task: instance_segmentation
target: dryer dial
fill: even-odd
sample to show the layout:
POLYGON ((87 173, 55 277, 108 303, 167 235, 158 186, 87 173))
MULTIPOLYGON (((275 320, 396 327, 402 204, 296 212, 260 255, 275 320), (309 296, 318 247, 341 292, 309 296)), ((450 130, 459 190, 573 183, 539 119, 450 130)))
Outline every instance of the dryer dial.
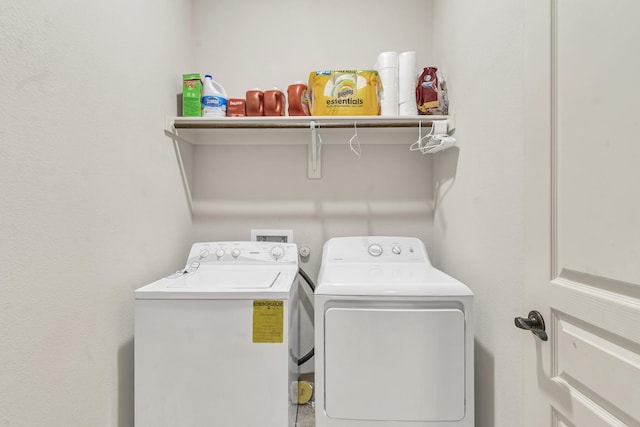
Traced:
POLYGON ((375 257, 380 256, 383 252, 382 246, 378 244, 371 244, 368 248, 368 250, 369 254, 375 257))

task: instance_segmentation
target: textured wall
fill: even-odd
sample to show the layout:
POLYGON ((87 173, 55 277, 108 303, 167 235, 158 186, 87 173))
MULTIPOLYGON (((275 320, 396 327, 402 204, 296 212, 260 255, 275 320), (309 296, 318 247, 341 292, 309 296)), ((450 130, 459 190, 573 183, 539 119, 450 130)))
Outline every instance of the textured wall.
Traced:
POLYGON ((524 295, 523 186, 523 158, 524 146, 523 123, 523 14, 521 2, 494 0, 487 2, 448 0, 434 2, 434 50, 436 61, 448 75, 452 111, 455 115, 459 148, 440 153, 434 159, 435 209, 434 230, 435 264, 469 285, 476 295, 476 426, 481 427, 508 427, 523 424, 523 366, 522 339, 527 337, 513 326, 513 317, 526 313, 522 305, 524 295))
POLYGON ((180 90, 179 73, 190 64, 190 2, 178 0, 146 1, 52 1, 0 2, 0 118, 0 260, 0 425, 14 427, 133 426, 133 290, 182 264, 186 253, 191 223, 170 140, 162 134, 164 114, 175 110, 175 93, 180 90))

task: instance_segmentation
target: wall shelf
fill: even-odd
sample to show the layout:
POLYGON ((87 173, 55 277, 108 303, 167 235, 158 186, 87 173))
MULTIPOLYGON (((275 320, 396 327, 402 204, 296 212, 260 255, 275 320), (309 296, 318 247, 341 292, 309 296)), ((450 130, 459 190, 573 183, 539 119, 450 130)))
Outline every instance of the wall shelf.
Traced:
MULTIPOLYGON (((447 116, 404 116, 396 117, 374 116, 337 116, 231 117, 165 117, 165 134, 173 140, 176 154, 190 206, 192 207, 191 193, 180 150, 179 141, 194 145, 230 145, 225 138, 216 136, 230 132, 248 134, 270 132, 309 132, 310 139, 300 138, 294 143, 308 145, 308 179, 321 179, 322 131, 326 129, 353 129, 355 138, 359 129, 372 129, 398 131, 402 130, 416 132, 416 141, 409 146, 410 150, 430 154, 444 150, 456 144, 452 135, 456 129, 453 115, 447 116)), ((245 144, 260 145, 268 144, 272 145, 279 144, 278 139, 260 138, 248 138, 245 144)), ((392 138, 382 143, 387 144, 406 144, 405 141, 396 140, 392 138)))

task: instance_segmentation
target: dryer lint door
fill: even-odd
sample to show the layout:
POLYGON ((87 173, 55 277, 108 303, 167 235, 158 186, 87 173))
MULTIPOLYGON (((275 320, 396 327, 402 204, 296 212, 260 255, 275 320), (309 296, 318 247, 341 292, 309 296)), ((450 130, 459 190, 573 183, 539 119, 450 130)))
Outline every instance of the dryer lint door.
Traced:
POLYGON ((341 419, 383 421, 457 421, 465 417, 465 316, 460 308, 339 308, 328 308, 325 314, 325 410, 328 417, 341 419))

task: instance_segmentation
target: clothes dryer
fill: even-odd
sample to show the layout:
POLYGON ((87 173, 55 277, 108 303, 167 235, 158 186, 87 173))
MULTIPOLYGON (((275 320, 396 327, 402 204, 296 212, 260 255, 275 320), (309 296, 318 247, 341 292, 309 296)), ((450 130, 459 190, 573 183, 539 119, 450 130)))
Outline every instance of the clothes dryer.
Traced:
POLYGON ((419 239, 402 237, 345 237, 331 239, 324 245, 322 262, 315 295, 315 347, 316 427, 361 427, 374 425, 380 427, 474 427, 474 331, 473 295, 469 288, 431 265, 423 243, 419 239))
POLYGON ((298 317, 298 296, 295 281, 298 269, 297 245, 266 242, 212 242, 193 244, 185 269, 135 291, 135 426, 141 427, 259 426, 278 427, 295 426, 297 393, 298 317))

